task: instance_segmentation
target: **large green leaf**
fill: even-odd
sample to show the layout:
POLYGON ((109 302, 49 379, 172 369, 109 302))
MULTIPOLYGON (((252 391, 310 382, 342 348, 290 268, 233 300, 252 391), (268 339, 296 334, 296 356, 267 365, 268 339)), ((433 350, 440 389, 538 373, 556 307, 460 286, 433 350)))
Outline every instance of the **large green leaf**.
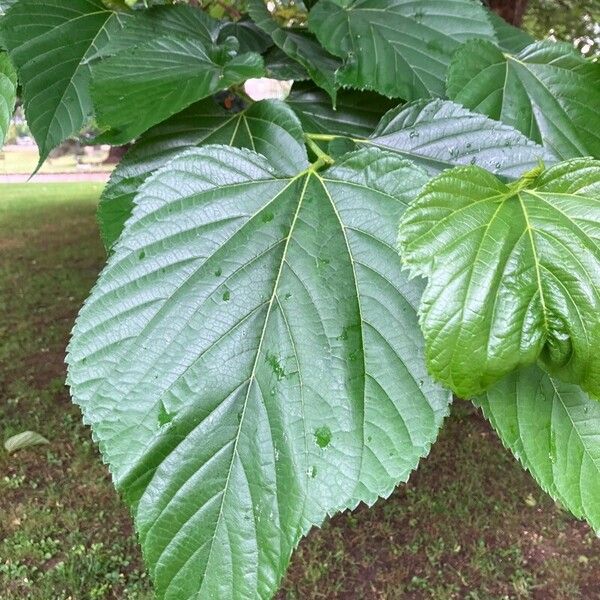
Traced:
POLYGON ((424 97, 444 95, 446 74, 452 55, 461 43, 472 38, 481 38, 495 41, 494 32, 483 6, 475 0, 361 0, 320 0, 310 12, 309 26, 324 47, 331 53, 344 59, 344 66, 337 72, 337 83, 341 85, 373 90, 391 97, 401 97, 408 101, 424 97))
POLYGON ((324 50, 311 33, 301 28, 288 28, 280 27, 272 17, 263 0, 248 0, 248 7, 249 13, 257 24, 261 28, 270 35, 276 45, 288 56, 297 62, 307 71, 314 83, 326 91, 335 103, 338 86, 335 79, 336 72, 341 65, 341 61, 324 50))
POLYGON ((257 53, 236 54, 226 46, 216 47, 206 47, 198 40, 189 38, 165 36, 121 52, 94 65, 93 72, 92 92, 99 125, 110 129, 110 138, 113 143, 124 143, 136 137, 151 127, 198 101, 230 86, 263 74, 263 60, 257 53))
POLYGON ((479 167, 464 167, 445 172, 430 182, 404 215, 400 227, 400 244, 404 262, 412 271, 429 278, 420 309, 420 323, 426 339, 427 361, 431 373, 462 397, 475 397, 518 367, 538 362, 553 375, 581 386, 595 396, 600 396, 600 247, 600 162, 589 159, 575 159, 555 166, 540 175, 534 172, 509 187, 479 167))
POLYGON ((28 124, 40 149, 40 161, 44 160, 52 149, 67 137, 79 131, 93 110, 88 90, 90 70, 87 60, 105 44, 120 30, 127 15, 107 10, 100 0, 43 0, 19 0, 0 21, 0 35, 19 74, 28 124))
POLYGON ((506 178, 516 178, 533 167, 542 159, 549 165, 556 160, 552 155, 514 129, 470 111, 452 102, 439 100, 429 101, 419 101, 391 111, 384 118, 368 142, 378 147, 396 152, 420 165, 433 174, 458 165, 477 165, 506 178))
POLYGON ((126 18, 122 30, 94 53, 88 57, 88 61, 108 56, 144 43, 155 38, 170 35, 186 37, 199 41, 206 46, 216 43, 222 27, 221 22, 211 18, 207 13, 196 7, 185 5, 175 5, 171 6, 156 6, 146 10, 139 10, 134 13, 134 17, 126 18))
POLYGON ((318 133, 339 135, 353 137, 367 137, 373 133, 384 114, 392 108, 393 103, 384 97, 373 93, 350 90, 345 90, 338 93, 335 110, 328 96, 312 86, 295 86, 286 100, 299 117, 305 130, 311 133, 318 133))
POLYGON ((448 74, 448 95, 458 103, 515 127, 531 139, 544 145, 558 157, 564 159, 582 156, 600 157, 600 63, 589 62, 569 43, 542 42, 531 45, 515 56, 505 54, 492 44, 482 41, 470 41, 456 53, 448 74))
POLYGON ((535 42, 535 38, 525 31, 506 22, 504 19, 494 12, 490 11, 488 16, 494 28, 499 47, 506 52, 517 53, 524 49, 527 46, 535 42))
POLYGON ((192 106, 150 130, 139 139, 113 172, 99 202, 98 217, 102 239, 108 251, 116 242, 133 207, 133 200, 141 184, 155 171, 185 149, 206 144, 224 144, 252 149, 267 157, 273 166, 285 174, 292 175, 309 166, 300 122, 288 106, 279 101, 264 101, 256 103, 246 110, 236 113, 227 112, 210 97, 192 106))
POLYGON ((544 490, 579 518, 585 518, 596 532, 600 531, 600 420, 600 403, 589 398, 578 386, 552 378, 536 367, 532 366, 514 373, 497 384, 477 401, 504 443, 530 472, 544 490))
POLYGON ((427 177, 421 170, 389 153, 370 148, 348 156, 342 164, 320 174, 314 167, 293 177, 279 176, 262 156, 246 150, 209 146, 188 151, 173 160, 144 184, 135 209, 114 252, 77 321, 69 351, 69 379, 74 399, 82 408, 121 491, 132 505, 140 538, 159 598, 182 600, 197 598, 271 598, 300 537, 334 511, 388 495, 428 452, 451 398, 427 378, 415 308, 421 289, 407 281, 394 246, 397 220, 427 177))
POLYGON ((14 110, 16 100, 17 80, 17 76, 9 58, 6 53, 0 52, 0 149, 2 148, 10 123, 11 118, 14 110))

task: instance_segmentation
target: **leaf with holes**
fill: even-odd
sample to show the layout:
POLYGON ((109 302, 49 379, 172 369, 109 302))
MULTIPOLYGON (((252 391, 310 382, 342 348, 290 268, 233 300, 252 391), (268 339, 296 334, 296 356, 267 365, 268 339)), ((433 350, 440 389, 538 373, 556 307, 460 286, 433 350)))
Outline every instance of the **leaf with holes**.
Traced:
POLYGON ((124 51, 102 61, 93 67, 92 94, 100 126, 110 129, 110 138, 113 143, 123 143, 131 140, 155 125, 202 99, 252 77, 260 77, 264 71, 262 58, 258 54, 250 53, 235 55, 234 50, 227 47, 205 47, 198 39, 164 36, 124 51))
POLYGON ((453 54, 460 44, 471 38, 480 38, 495 41, 494 33, 484 8, 475 0, 422 0, 418 2, 411 0, 320 0, 310 11, 309 26, 324 47, 333 54, 344 59, 344 65, 337 73, 337 85, 372 90, 391 97, 399 97, 409 101, 424 97, 445 95, 446 72, 453 54))
POLYGON ((183 150, 196 146, 211 144, 224 144, 252 149, 267 157, 278 170, 285 174, 292 175, 309 166, 301 126, 295 114, 284 103, 276 101, 261 101, 238 113, 227 112, 211 98, 198 103, 145 133, 136 143, 113 172, 99 202, 98 217, 102 239, 108 251, 120 235, 126 220, 130 217, 135 195, 142 184, 154 171, 163 166, 183 150))
POLYGON ((180 154, 142 186, 134 212, 77 322, 68 354, 70 389, 92 427, 117 486, 133 508, 140 539, 160 598, 271 598, 300 537, 331 513, 390 494, 397 482, 404 481, 431 447, 451 397, 427 378, 416 312, 421 287, 407 281, 394 246, 397 220, 427 178, 421 170, 391 154, 374 149, 361 150, 325 172, 314 166, 291 177, 276 172, 264 158, 250 151, 210 145, 180 154))
POLYGON ((552 378, 537 367, 533 366, 512 374, 497 384, 483 397, 476 401, 502 440, 547 493, 579 518, 585 518, 596 532, 600 531, 600 412, 600 403, 589 398, 578 386, 552 378))
POLYGON ((538 362, 550 373, 566 381, 579 384, 592 395, 600 396, 600 320, 600 162, 589 159, 575 159, 555 166, 539 175, 539 168, 512 185, 507 185, 479 167, 458 168, 444 173, 431 181, 403 216, 400 227, 400 246, 404 262, 412 271, 429 278, 420 309, 420 323, 426 339, 427 361, 430 372, 459 395, 468 398, 482 393, 497 381, 517 368, 538 362))
POLYGON ((492 44, 481 41, 473 41, 464 45, 455 55, 448 76, 448 95, 458 103, 515 127, 529 138, 543 145, 559 158, 565 159, 584 156, 600 157, 600 63, 588 62, 572 45, 565 43, 541 42, 529 46, 515 56, 504 54, 492 44))

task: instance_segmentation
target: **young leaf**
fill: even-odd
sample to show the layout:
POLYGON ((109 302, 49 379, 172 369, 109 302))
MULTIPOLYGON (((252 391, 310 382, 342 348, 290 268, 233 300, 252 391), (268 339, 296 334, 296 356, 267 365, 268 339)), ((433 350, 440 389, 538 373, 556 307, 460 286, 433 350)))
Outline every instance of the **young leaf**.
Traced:
POLYGON ((284 28, 279 26, 272 17, 265 4, 264 0, 248 0, 248 11, 257 25, 270 35, 276 45, 288 56, 299 63, 307 71, 314 83, 326 91, 335 105, 338 86, 335 77, 336 72, 341 65, 340 60, 326 52, 313 36, 308 31, 298 28, 284 28))
POLYGON ((476 401, 504 443, 514 454, 548 494, 567 508, 578 518, 585 518, 596 532, 600 531, 600 412, 600 403, 589 398, 578 386, 552 378, 535 366, 515 372, 502 380, 476 401))
POLYGON ((488 16, 493 26, 498 43, 499 48, 510 53, 518 53, 527 46, 535 42, 535 38, 523 30, 510 24, 493 11, 489 11, 488 16))
POLYGON ((312 168, 292 177, 277 175, 261 155, 228 147, 212 146, 188 151, 173 160, 143 185, 134 211, 113 254, 78 319, 69 351, 69 380, 75 401, 81 406, 120 489, 132 505, 140 537, 159 598, 270 598, 300 537, 334 511, 389 494, 427 452, 448 409, 449 394, 431 383, 426 374, 415 309, 420 290, 404 277, 394 243, 397 219, 426 178, 422 171, 393 155, 370 148, 351 155, 340 165, 321 174, 312 168))
POLYGON ((432 174, 459 165, 478 165, 502 177, 515 179, 544 159, 547 165, 555 162, 554 156, 512 128, 472 112, 452 102, 439 100, 429 101, 419 101, 393 110, 386 114, 368 142, 373 145, 396 152, 425 168, 432 174))
POLYGON ((87 59, 112 38, 121 28, 127 16, 107 10, 100 0, 46 0, 42 3, 37 0, 18 0, 0 21, 0 35, 19 74, 28 124, 40 149, 40 163, 46 158, 51 150, 66 138, 81 129, 92 110, 88 87, 90 75, 90 70, 87 59))
POLYGON ((133 200, 139 188, 149 175, 164 165, 183 150, 195 146, 211 144, 224 144, 252 149, 265 156, 282 173, 292 175, 308 167, 308 159, 301 126, 295 114, 284 103, 276 101, 262 101, 241 112, 231 113, 222 108, 210 97, 194 105, 145 133, 135 144, 113 172, 99 202, 98 215, 101 235, 106 248, 110 250, 120 235, 133 207, 133 200))
POLYGON ((338 85, 373 90, 391 97, 401 97, 408 101, 424 97, 444 95, 447 68, 454 52, 462 42, 472 38, 481 38, 495 41, 494 33, 483 6, 475 0, 420 0, 352 0, 346 1, 320 0, 309 13, 309 26, 324 47, 331 53, 344 59, 344 64, 337 74, 338 85))
POLYGON ((462 397, 474 397, 517 368, 538 362, 552 374, 566 381, 579 384, 592 395, 600 396, 600 324, 598 317, 600 304, 600 162, 589 159, 576 159, 555 166, 537 177, 533 173, 509 187, 479 167, 458 168, 444 173, 431 181, 403 217, 400 228, 400 245, 403 259, 412 271, 429 278, 420 309, 420 323, 426 339, 427 361, 431 373, 462 397))
POLYGON ((39 433, 31 431, 26 431, 12 436, 5 440, 4 445, 5 450, 10 454, 11 454, 21 449, 24 449, 35 445, 50 444, 49 440, 44 437, 39 433))
POLYGON ((286 101, 298 116, 305 130, 314 133, 329 134, 365 138, 372 134, 384 114, 394 106, 393 102, 375 93, 344 90, 338 93, 335 110, 329 97, 311 85, 294 86, 286 101))
POLYGON ((17 76, 8 56, 6 53, 0 52, 0 149, 2 148, 10 123, 15 106, 17 85, 17 76))
POLYGON ((253 53, 232 56, 227 47, 206 47, 194 39, 167 36, 155 39, 134 48, 123 51, 93 66, 92 92, 99 125, 111 129, 110 140, 115 144, 128 142, 156 124, 175 114, 195 102, 249 78, 261 76, 264 71, 262 57, 253 53))
POLYGON ((564 159, 583 156, 600 157, 600 63, 589 62, 569 43, 540 42, 529 46, 516 56, 506 55, 492 44, 478 40, 467 43, 456 53, 448 74, 448 95, 461 104, 514 127, 536 142, 541 143, 558 157, 564 159))

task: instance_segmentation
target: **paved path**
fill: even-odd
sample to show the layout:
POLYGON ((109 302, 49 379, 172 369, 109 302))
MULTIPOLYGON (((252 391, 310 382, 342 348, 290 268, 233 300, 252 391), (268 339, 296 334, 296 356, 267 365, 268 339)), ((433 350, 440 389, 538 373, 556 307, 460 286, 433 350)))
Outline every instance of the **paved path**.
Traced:
MULTIPOLYGON (((71 182, 106 182, 110 176, 110 172, 75 172, 73 173, 55 173, 49 174, 43 173, 39 173, 31 179, 31 183, 71 182)), ((0 184, 5 183, 25 183, 29 181, 29 174, 18 174, 4 175, 0 174, 0 184)))

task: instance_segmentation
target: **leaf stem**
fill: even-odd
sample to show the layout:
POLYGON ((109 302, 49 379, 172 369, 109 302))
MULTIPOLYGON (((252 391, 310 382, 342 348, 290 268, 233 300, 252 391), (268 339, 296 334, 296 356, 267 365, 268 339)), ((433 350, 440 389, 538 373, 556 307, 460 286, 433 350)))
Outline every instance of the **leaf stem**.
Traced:
POLYGON ((314 140, 307 134, 305 136, 305 140, 308 147, 315 155, 317 157, 317 161, 310 166, 314 171, 323 166, 333 165, 335 162, 333 158, 322 150, 314 140))

